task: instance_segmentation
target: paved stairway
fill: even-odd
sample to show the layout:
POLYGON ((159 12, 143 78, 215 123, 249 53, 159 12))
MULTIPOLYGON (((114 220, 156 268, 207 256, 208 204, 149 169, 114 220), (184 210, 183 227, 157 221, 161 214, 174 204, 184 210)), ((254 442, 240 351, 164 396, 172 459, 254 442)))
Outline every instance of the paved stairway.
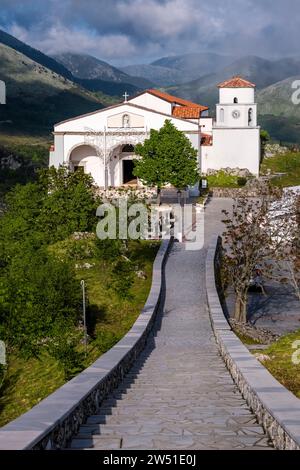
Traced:
MULTIPOLYGON (((158 319, 155 330, 149 339, 147 346, 137 362, 121 385, 104 401, 98 414, 89 418, 70 445, 72 449, 199 449, 271 449, 266 436, 234 384, 219 354, 210 324, 205 293, 205 276, 204 272, 206 249, 197 252, 185 251, 184 244, 175 243, 171 252, 166 267, 166 300, 162 318, 158 319)), ((206 218, 207 242, 213 232, 222 230, 217 221, 221 218, 220 209, 225 201, 215 200, 208 206, 206 218)))

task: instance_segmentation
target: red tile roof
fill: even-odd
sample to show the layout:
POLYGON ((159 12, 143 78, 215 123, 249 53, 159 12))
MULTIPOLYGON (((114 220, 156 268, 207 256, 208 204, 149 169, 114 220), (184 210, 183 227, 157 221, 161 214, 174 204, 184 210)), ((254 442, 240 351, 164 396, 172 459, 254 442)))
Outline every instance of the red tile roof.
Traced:
POLYGON ((173 116, 185 119, 199 119, 202 112, 208 110, 209 108, 175 96, 166 93, 155 89, 147 89, 146 92, 153 95, 158 97, 172 104, 178 105, 180 106, 174 106, 172 113, 173 116))
POLYGON ((185 119, 200 119, 202 111, 203 111, 203 107, 193 107, 181 106, 177 106, 173 108, 172 116, 177 117, 185 119))
POLYGON ((254 88, 257 86, 256 85, 246 80, 239 76, 235 76, 230 79, 223 82, 218 85, 219 88, 254 88))

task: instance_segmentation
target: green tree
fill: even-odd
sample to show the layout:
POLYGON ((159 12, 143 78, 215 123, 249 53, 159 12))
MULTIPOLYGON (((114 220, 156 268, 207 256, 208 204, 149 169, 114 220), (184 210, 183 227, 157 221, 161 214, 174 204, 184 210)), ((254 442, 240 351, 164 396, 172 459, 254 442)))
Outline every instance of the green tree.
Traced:
POLYGON ((261 162, 263 161, 265 154, 265 149, 266 145, 270 140, 271 139, 269 134, 268 131, 262 129, 260 132, 261 150, 261 162))
POLYGON ((135 161, 134 175, 141 179, 141 181, 149 186, 156 186, 159 194, 163 186, 170 183, 180 191, 189 185, 194 185, 199 177, 197 166, 197 151, 193 148, 191 143, 187 137, 172 124, 170 120, 166 120, 164 125, 159 131, 151 129, 150 138, 145 141, 144 144, 138 144, 135 149, 135 153, 141 157, 140 159, 135 161))
POLYGON ((63 261, 48 253, 46 247, 38 250, 29 249, 20 256, 13 258, 8 266, 3 270, 0 279, 0 337, 12 346, 17 346, 26 356, 37 355, 40 348, 44 342, 60 329, 76 325, 80 311, 81 299, 80 289, 72 267, 68 262, 63 261))
POLYGON ((251 281, 255 275, 255 271, 257 266, 261 269, 265 277, 271 277, 272 273, 272 265, 269 261, 276 259, 281 251, 284 240, 280 238, 274 229, 274 224, 269 216, 270 207, 273 202, 280 198, 281 193, 277 189, 273 188, 268 184, 263 183, 257 189, 257 198, 248 198, 244 196, 240 196, 234 200, 232 211, 222 210, 226 217, 223 221, 225 225, 226 229, 223 235, 224 246, 225 248, 224 265, 227 279, 234 290, 235 296, 235 302, 234 319, 241 323, 247 323, 247 315, 248 293, 251 281))
POLYGON ((26 246, 37 249, 43 246, 66 238, 74 232, 94 231, 97 222, 96 211, 99 201, 94 197, 93 184, 90 176, 80 172, 70 173, 66 168, 52 169, 39 171, 37 182, 16 186, 6 195, 6 212, 1 219, 0 234, 0 265, 27 250, 26 246))
POLYGON ((100 201, 95 198, 94 194, 93 181, 90 175, 85 174, 82 172, 70 172, 67 168, 63 167, 56 169, 53 167, 48 170, 41 170, 39 176, 39 183, 42 187, 42 191, 47 191, 47 196, 44 202, 43 209, 39 215, 37 222, 38 226, 43 227, 43 232, 48 235, 48 241, 51 242, 64 239, 69 235, 76 232, 94 231, 97 222, 96 211, 100 201))

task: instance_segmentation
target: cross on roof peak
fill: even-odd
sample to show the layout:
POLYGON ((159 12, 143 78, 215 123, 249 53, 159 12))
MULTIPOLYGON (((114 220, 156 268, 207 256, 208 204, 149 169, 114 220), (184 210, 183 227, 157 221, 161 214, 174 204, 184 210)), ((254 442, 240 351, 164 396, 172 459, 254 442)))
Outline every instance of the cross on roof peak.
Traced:
POLYGON ((130 96, 127 92, 126 90, 123 96, 124 98, 124 99, 125 104, 128 100, 129 95, 130 96))

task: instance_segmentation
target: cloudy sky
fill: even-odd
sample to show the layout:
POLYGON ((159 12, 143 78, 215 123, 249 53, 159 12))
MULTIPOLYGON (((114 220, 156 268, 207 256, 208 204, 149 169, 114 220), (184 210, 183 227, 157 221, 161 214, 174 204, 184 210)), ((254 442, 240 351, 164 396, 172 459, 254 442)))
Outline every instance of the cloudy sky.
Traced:
POLYGON ((300 0, 68 0, 0 0, 0 28, 48 54, 70 51, 87 53, 115 64, 146 63, 163 56, 180 54, 188 52, 211 51, 238 55, 253 54, 269 57, 300 55, 300 0))

